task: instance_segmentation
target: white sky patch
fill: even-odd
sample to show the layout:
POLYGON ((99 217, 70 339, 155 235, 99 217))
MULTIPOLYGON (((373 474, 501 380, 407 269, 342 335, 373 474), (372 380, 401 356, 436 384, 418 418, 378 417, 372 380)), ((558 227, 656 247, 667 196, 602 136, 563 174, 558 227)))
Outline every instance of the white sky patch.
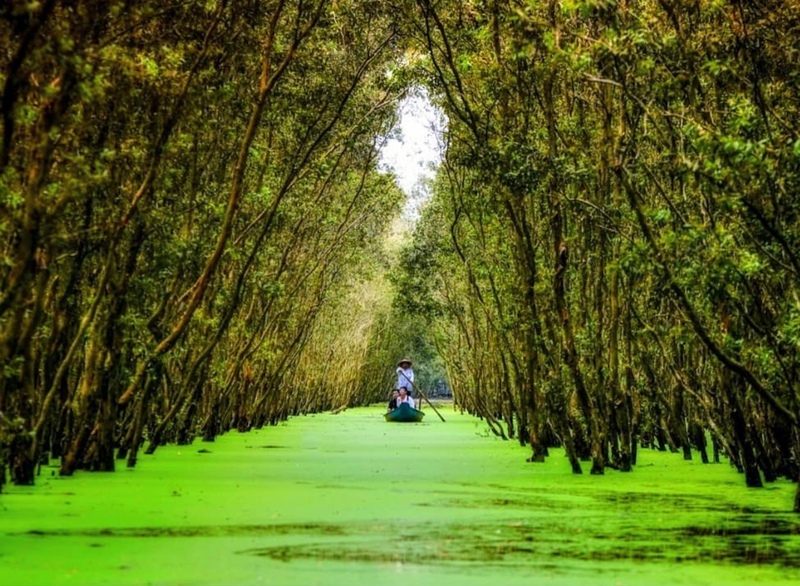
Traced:
POLYGON ((395 174, 399 186, 407 197, 403 214, 413 222, 419 217, 420 208, 430 197, 430 182, 434 177, 442 158, 443 144, 443 135, 446 128, 446 119, 443 112, 432 103, 425 88, 417 88, 402 100, 398 106, 398 122, 381 149, 379 164, 379 169, 391 171, 395 174))

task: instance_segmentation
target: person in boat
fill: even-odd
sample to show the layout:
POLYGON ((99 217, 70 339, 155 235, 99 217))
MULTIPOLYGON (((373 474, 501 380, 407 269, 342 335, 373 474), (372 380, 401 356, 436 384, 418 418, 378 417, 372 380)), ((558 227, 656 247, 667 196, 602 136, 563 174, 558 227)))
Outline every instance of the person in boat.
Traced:
POLYGON ((405 387, 409 393, 414 384, 414 374, 411 360, 404 358, 398 363, 397 372, 398 378, 396 387, 399 391, 400 387, 405 387))
POLYGON ((387 411, 390 411, 396 409, 398 405, 399 391, 400 390, 395 389, 394 391, 393 389, 392 397, 389 401, 387 411))
POLYGON ((407 387, 399 387, 399 396, 397 400, 397 407, 406 402, 411 408, 415 408, 415 401, 408 391, 407 387))

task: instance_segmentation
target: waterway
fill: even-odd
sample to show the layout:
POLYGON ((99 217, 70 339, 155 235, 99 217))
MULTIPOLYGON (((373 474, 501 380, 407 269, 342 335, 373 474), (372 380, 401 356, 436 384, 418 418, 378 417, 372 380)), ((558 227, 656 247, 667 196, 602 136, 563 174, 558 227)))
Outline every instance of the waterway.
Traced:
POLYGON ((293 418, 280 425, 244 434, 228 433, 213 443, 161 447, 153 456, 142 456, 137 469, 60 478, 56 466, 44 467, 35 487, 10 487, 0 498, 0 581, 3 585, 112 584, 416 585, 689 585, 800 584, 800 517, 790 512, 795 487, 786 480, 756 490, 745 488, 743 478, 727 463, 704 465, 675 454, 641 449, 634 473, 607 472, 604 476, 573 475, 562 451, 553 449, 545 464, 525 463, 526 449, 492 436, 481 420, 445 409, 445 424, 430 411, 422 424, 390 424, 383 422, 381 406, 293 418))

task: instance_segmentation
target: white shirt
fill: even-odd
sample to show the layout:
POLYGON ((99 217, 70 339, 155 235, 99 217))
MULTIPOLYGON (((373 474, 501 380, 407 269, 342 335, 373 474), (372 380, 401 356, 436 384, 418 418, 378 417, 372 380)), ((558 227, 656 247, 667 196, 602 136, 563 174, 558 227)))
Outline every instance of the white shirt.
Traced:
POLYGON ((397 371, 398 377, 396 388, 398 389, 404 387, 409 391, 411 391, 413 387, 414 377, 414 373, 411 367, 404 369, 398 367, 397 371))
POLYGON ((399 407, 401 403, 405 403, 409 404, 410 407, 415 408, 415 400, 409 395, 407 395, 404 400, 399 397, 398 398, 398 407, 399 407))

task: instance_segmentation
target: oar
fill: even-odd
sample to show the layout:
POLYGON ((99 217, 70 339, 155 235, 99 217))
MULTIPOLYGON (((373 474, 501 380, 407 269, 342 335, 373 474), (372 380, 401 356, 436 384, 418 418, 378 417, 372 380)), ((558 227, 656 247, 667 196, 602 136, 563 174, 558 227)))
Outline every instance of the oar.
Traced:
POLYGON ((434 411, 443 422, 445 422, 445 420, 435 407, 429 400, 425 394, 417 387, 413 381, 404 376, 406 379, 422 397, 434 411))

